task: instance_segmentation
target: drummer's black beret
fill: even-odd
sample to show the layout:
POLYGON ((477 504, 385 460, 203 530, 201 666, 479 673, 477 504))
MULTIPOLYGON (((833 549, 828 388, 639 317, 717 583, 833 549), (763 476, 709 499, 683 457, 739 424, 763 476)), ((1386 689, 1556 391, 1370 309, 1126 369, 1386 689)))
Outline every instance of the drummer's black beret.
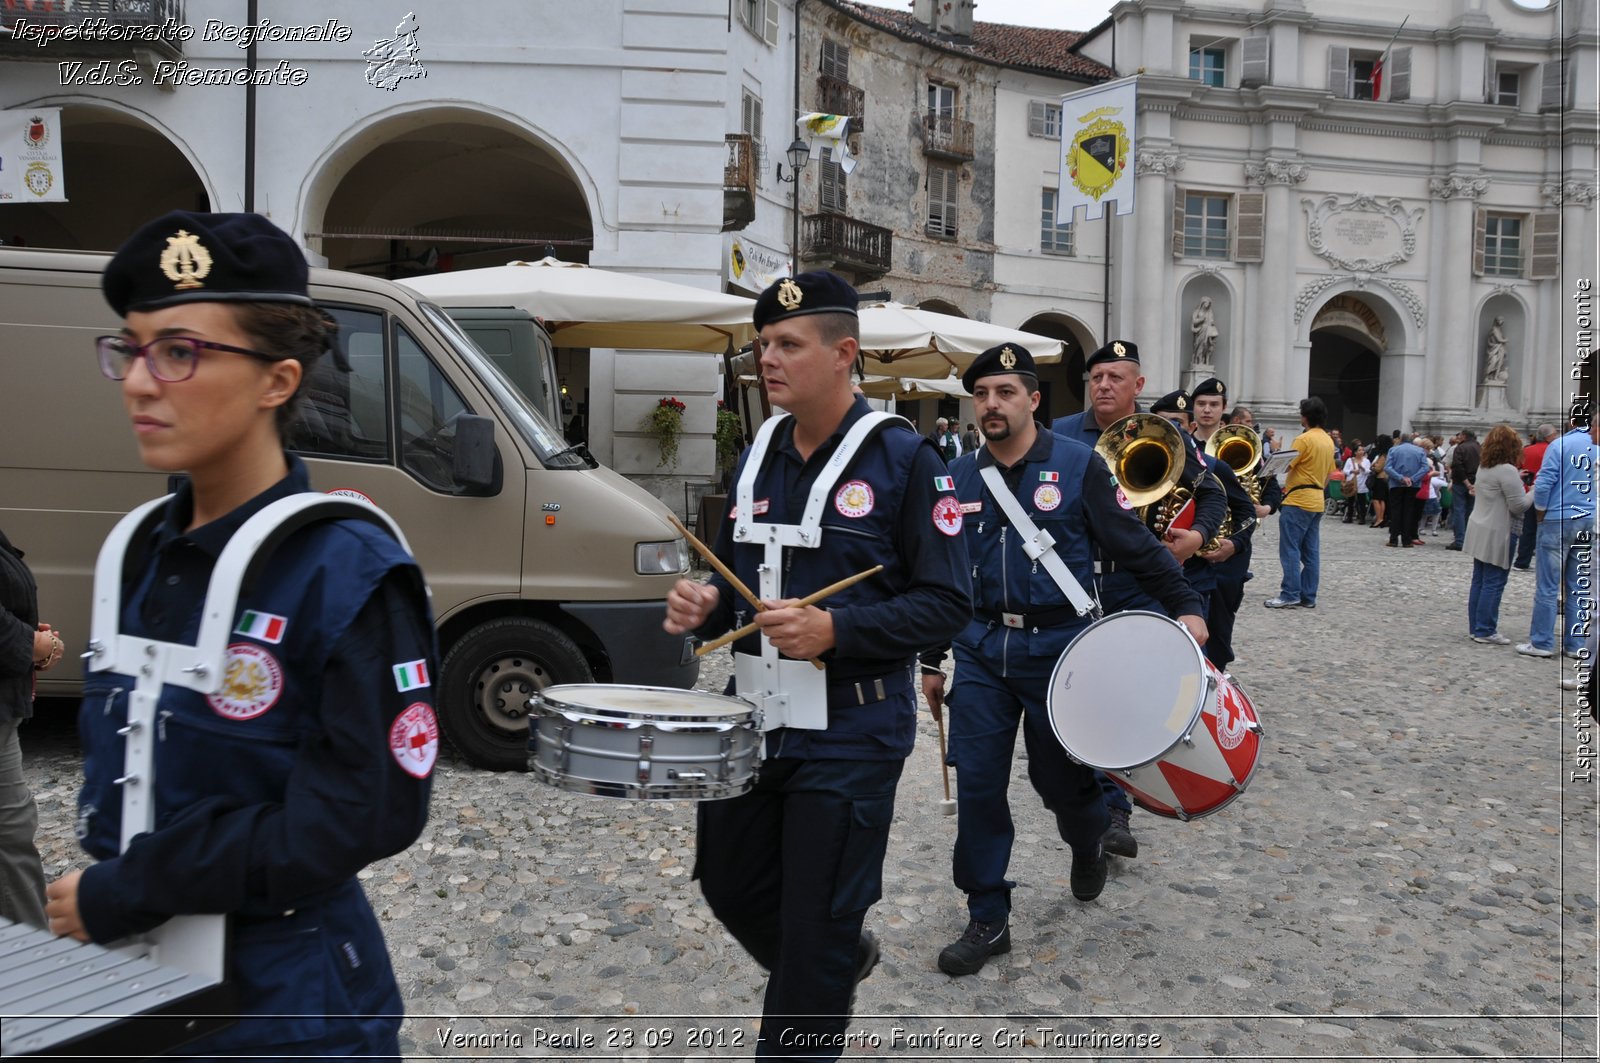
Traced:
POLYGON ((1208 395, 1215 395, 1226 400, 1226 384, 1217 377, 1210 377, 1196 385, 1191 394, 1191 398, 1197 398, 1208 395))
POLYGON ((788 318, 819 313, 839 313, 856 316, 859 300, 856 289, 836 273, 822 270, 802 273, 794 277, 781 279, 761 293, 755 304, 753 321, 758 332, 768 324, 788 318))
POLYGON ((1166 412, 1180 412, 1187 415, 1191 413, 1189 396, 1181 389, 1169 393, 1156 400, 1149 409, 1152 414, 1160 414, 1166 412))
POLYGON ((1030 377, 1037 385, 1037 372, 1034 358, 1026 348, 1019 345, 1005 344, 990 348, 979 355, 962 375, 961 380, 964 389, 970 394, 976 382, 986 376, 1017 373, 1030 377))
POLYGON ((1085 362, 1085 372, 1099 364, 1111 361, 1125 361, 1139 364, 1139 356, 1137 346, 1130 341, 1114 340, 1091 354, 1085 362))
POLYGON ((308 293, 308 267, 301 249, 287 233, 258 213, 202 213, 174 211, 145 224, 124 242, 104 271, 101 288, 108 303, 119 316, 190 302, 258 302, 314 305, 308 293))

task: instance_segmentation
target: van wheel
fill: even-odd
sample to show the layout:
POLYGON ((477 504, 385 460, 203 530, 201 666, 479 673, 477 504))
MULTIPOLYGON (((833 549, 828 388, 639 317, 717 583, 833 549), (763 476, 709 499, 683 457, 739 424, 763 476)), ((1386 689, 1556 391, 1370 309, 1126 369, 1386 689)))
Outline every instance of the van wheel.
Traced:
POLYGON ((554 626, 539 620, 519 617, 493 620, 476 627, 455 643, 443 660, 439 694, 441 721, 446 737, 471 765, 492 770, 527 771, 529 734, 527 700, 535 692, 556 684, 593 682, 593 674, 579 646, 554 626))

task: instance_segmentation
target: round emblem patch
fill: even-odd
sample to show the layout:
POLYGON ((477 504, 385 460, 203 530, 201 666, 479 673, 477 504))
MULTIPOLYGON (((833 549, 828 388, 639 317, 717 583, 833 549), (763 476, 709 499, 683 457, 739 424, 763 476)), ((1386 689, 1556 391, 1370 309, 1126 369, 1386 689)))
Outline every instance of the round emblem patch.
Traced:
POLYGON ((961 532, 963 525, 963 514, 961 504, 953 496, 943 496, 935 504, 932 511, 932 519, 936 528, 947 536, 955 536, 961 532))
POLYGON ((859 518, 870 514, 874 505, 874 496, 871 486, 863 480, 852 480, 839 488, 835 497, 835 507, 841 515, 852 518, 859 518))
POLYGON ((221 691, 207 696, 207 702, 216 714, 228 719, 242 721, 259 717, 272 708, 282 693, 284 682, 281 666, 269 651, 255 643, 234 643, 229 645, 221 691))
POLYGON ((1126 510, 1130 510, 1134 508, 1121 486, 1118 486, 1116 490, 1116 500, 1120 507, 1126 510))
POLYGON ((389 741, 393 757, 404 771, 419 779, 429 775, 436 761, 439 748, 439 730, 433 709, 426 703, 418 702, 412 704, 397 717, 391 727, 389 741))
POLYGON ((336 488, 326 492, 329 496, 355 498, 369 503, 373 503, 373 499, 358 490, 350 488, 336 488))
POLYGON ((1060 506, 1063 499, 1060 489, 1054 484, 1046 483, 1038 486, 1034 493, 1034 503, 1036 508, 1041 511, 1052 511, 1060 506))

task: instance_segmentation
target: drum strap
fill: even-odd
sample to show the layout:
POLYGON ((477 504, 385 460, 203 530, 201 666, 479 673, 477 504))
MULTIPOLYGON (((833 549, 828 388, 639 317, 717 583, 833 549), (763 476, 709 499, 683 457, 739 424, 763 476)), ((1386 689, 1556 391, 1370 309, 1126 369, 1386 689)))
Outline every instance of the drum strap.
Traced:
POLYGON ((980 473, 988 490, 1009 522, 1023 537, 1023 549, 1029 558, 1039 562, 1062 591, 1079 616, 1100 615, 1100 604, 1086 592, 1054 549, 1055 541, 1049 534, 1035 525, 1004 480, 997 466, 991 463, 981 468, 980 473))

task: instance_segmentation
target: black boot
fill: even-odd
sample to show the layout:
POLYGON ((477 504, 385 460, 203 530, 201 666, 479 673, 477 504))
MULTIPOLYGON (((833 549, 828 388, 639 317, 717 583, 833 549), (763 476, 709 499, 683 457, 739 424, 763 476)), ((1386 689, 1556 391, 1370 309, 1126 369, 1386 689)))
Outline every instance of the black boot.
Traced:
POLYGON ((1008 920, 989 922, 971 920, 961 938, 944 949, 938 957, 938 968, 949 975, 966 975, 975 973, 980 970, 989 956, 1008 952, 1011 947, 1008 920))
POLYGON ((1130 812, 1112 806, 1109 810, 1111 823, 1101 839, 1101 844, 1106 853, 1121 857, 1136 858, 1138 854, 1138 843, 1130 828, 1129 822, 1130 812))
POLYGON ((1096 899, 1102 891, 1107 878, 1108 860, 1103 849, 1097 846, 1093 857, 1082 856, 1074 850, 1070 878, 1071 891, 1076 899, 1086 902, 1096 899))

